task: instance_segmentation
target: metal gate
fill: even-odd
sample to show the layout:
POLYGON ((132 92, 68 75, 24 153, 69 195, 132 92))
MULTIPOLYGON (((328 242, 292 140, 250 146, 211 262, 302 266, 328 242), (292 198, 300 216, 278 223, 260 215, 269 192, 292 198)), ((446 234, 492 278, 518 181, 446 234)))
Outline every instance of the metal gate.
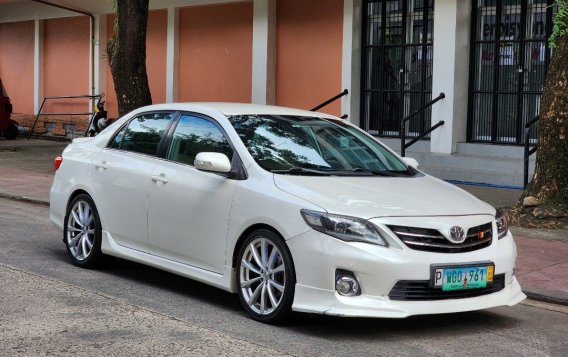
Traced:
MULTIPOLYGON (((551 52, 546 43, 551 33, 554 8, 552 0, 473 0, 472 19, 472 39, 470 65, 470 87, 468 121, 468 142, 484 142, 508 144, 520 144, 524 143, 523 132, 524 125, 539 113, 545 75, 551 52)), ((536 141, 536 131, 533 127, 530 141, 536 141)))
MULTIPOLYGON (((386 137, 391 136, 399 136, 400 122, 403 117, 421 107, 431 99, 432 83, 433 35, 433 22, 434 0, 365 0, 363 8, 361 106, 362 120, 361 127, 372 134, 386 137)), ((430 127, 431 110, 427 110, 411 120, 408 127, 407 136, 412 137, 430 127)))

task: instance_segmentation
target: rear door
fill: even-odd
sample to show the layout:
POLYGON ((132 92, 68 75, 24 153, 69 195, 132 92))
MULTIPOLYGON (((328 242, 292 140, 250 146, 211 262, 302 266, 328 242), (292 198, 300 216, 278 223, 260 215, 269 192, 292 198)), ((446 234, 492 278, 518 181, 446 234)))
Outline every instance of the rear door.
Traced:
POLYGON ((197 170, 193 165, 195 157, 199 152, 217 152, 224 153, 231 159, 233 155, 233 150, 220 127, 214 121, 204 117, 188 114, 182 114, 173 132, 164 160, 160 160, 154 167, 149 188, 149 203, 148 216, 150 252, 161 257, 222 274, 225 264, 226 237, 233 193, 236 181, 219 174, 197 170))
POLYGON ((108 147, 98 152, 91 173, 91 179, 97 205, 103 221, 103 230, 108 231, 116 243, 126 247, 146 252, 148 251, 147 216, 148 188, 152 171, 157 161, 156 154, 173 114, 170 112, 144 114, 136 117, 121 129, 109 143, 108 147))

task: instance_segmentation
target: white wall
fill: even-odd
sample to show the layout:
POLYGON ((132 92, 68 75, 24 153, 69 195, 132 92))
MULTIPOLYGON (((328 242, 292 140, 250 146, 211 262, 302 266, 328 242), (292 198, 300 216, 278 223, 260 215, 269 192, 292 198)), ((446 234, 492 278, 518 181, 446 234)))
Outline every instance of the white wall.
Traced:
POLYGON ((432 125, 442 120, 446 123, 435 131, 431 134, 431 152, 448 154, 455 153, 458 142, 465 141, 467 128, 468 84, 470 43, 471 0, 436 0, 434 12, 434 43, 433 66, 433 98, 443 91, 447 97, 432 106, 432 125))
POLYGON ((360 125, 360 95, 361 41, 361 32, 362 0, 344 0, 343 42, 342 51, 342 89, 349 89, 349 94, 341 98, 341 108, 342 114, 347 114, 349 121, 356 125, 360 125))

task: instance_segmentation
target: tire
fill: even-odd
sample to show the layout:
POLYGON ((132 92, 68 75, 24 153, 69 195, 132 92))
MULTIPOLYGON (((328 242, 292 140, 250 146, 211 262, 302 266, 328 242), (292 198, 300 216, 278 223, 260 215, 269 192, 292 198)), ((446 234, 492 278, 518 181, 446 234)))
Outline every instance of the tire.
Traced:
POLYGON ((101 251, 102 228, 99 215, 95 205, 91 197, 85 194, 81 194, 73 199, 66 212, 63 236, 63 239, 67 248, 67 252, 73 264, 83 268, 95 268, 100 266, 104 257, 101 251))
POLYGON ((282 238, 270 230, 260 229, 250 234, 242 244, 237 257, 237 271, 235 275, 239 298, 244 308, 254 320, 266 323, 282 322, 290 315, 296 281, 293 261, 290 253, 282 238))
POLYGON ((12 124, 5 129, 3 133, 4 137, 8 140, 12 140, 16 138, 18 135, 18 127, 12 124))

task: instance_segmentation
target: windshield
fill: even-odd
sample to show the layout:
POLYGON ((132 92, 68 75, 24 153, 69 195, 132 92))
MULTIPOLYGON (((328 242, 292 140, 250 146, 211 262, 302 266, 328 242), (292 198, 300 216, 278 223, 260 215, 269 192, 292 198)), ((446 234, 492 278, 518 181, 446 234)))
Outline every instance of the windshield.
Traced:
POLYGON ((374 175, 389 173, 400 175, 414 175, 415 171, 409 168, 398 158, 373 139, 345 122, 311 117, 260 115, 240 115, 229 117, 230 121, 243 142, 255 160, 263 168, 274 173, 374 175))

